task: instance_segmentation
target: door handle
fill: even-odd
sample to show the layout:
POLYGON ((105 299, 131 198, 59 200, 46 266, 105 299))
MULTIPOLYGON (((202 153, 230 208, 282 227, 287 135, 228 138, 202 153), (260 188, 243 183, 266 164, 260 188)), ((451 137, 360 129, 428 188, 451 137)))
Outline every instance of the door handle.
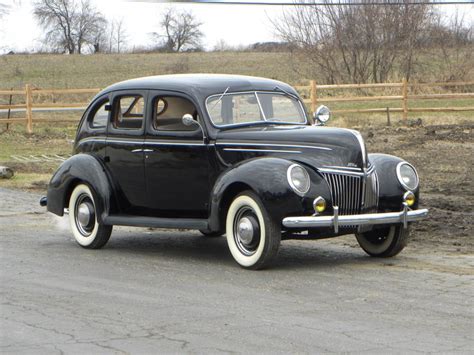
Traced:
POLYGON ((134 153, 140 153, 144 151, 143 149, 135 149, 130 152, 134 153))
POLYGON ((155 151, 152 149, 143 149, 143 152, 147 153, 155 151))

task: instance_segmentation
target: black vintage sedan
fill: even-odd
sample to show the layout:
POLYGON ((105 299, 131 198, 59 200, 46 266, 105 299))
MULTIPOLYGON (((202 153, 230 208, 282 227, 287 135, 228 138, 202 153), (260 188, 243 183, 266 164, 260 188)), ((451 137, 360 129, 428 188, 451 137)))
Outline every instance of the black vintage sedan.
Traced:
POLYGON ((236 262, 244 268, 259 269, 268 265, 277 254, 282 239, 316 239, 355 234, 360 245, 370 256, 389 257, 398 254, 407 243, 410 223, 425 218, 427 209, 418 209, 419 193, 419 179, 414 167, 399 157, 382 154, 367 154, 363 139, 356 130, 322 127, 329 118, 329 110, 322 105, 310 119, 298 94, 291 86, 279 81, 247 76, 198 74, 146 77, 123 82, 110 86, 97 95, 84 113, 78 127, 73 156, 63 163, 51 179, 47 196, 40 201, 51 212, 61 216, 67 211, 75 239, 84 248, 101 248, 108 242, 114 225, 193 229, 199 230, 205 237, 216 237, 225 234, 230 251, 236 262))

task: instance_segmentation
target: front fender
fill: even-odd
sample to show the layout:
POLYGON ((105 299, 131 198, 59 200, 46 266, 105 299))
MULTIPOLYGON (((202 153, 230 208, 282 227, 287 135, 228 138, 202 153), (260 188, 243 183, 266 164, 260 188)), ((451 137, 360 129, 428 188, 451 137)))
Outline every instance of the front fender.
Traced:
POLYGON ((270 216, 276 220, 281 220, 286 216, 313 214, 312 202, 316 196, 323 195, 329 202, 330 193, 326 183, 315 171, 306 167, 311 180, 311 186, 309 192, 303 197, 296 194, 289 185, 287 178, 287 170, 294 162, 285 159, 264 157, 245 161, 222 173, 218 178, 214 186, 211 196, 210 229, 214 231, 222 230, 226 211, 235 195, 245 190, 253 190, 260 198, 270 216))
POLYGON ((113 204, 113 190, 111 186, 105 166, 93 155, 85 154, 77 154, 63 162, 53 176, 48 186, 47 199, 47 210, 62 217, 64 209, 67 205, 71 192, 78 183, 85 183, 91 187, 94 195, 98 220, 100 224, 109 213, 113 204))
MULTIPOLYGON (((369 154, 368 156, 370 163, 374 165, 378 176, 379 186, 379 202, 378 211, 381 212, 400 211, 402 207, 404 193, 407 191, 400 183, 397 177, 396 170, 397 165, 404 160, 395 156, 384 154, 369 154)), ((415 191, 411 191, 416 195, 416 201, 412 209, 418 209, 419 193, 419 187, 415 191)))

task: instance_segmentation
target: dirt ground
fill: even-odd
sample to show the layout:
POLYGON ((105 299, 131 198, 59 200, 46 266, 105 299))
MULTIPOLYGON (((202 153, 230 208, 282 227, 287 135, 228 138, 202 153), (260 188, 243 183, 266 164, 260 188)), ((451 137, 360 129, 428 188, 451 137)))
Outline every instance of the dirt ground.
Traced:
MULTIPOLYGON (((474 251, 474 230, 471 224, 473 220, 474 188, 473 176, 474 156, 474 123, 466 122, 454 125, 431 125, 419 120, 411 120, 407 125, 395 124, 391 126, 374 125, 352 126, 360 131, 364 137, 369 152, 377 152, 396 155, 405 159, 416 167, 420 175, 421 185, 420 206, 428 208, 430 212, 428 220, 413 225, 411 247, 442 252, 469 254, 474 251)), ((9 165, 16 170, 16 180, 0 180, 0 187, 16 188, 45 194, 48 180, 58 163, 23 163, 8 158, 7 154, 2 154, 0 165, 9 165)), ((71 150, 71 134, 65 135, 63 130, 58 132, 47 132, 30 136, 18 133, 5 133, 0 136, 0 142, 13 145, 20 143, 18 149, 27 154, 39 146, 38 155, 42 152, 69 155, 71 150)))
POLYGON ((474 231, 472 225, 474 213, 473 209, 474 197, 473 169, 474 165, 474 123, 469 123, 458 125, 429 125, 423 126, 421 121, 411 121, 408 126, 388 127, 363 127, 359 128, 364 137, 369 152, 379 152, 396 155, 405 159, 416 167, 420 176, 421 193, 420 200, 420 205, 430 210, 429 218, 422 222, 414 224, 412 228, 412 243, 413 247, 465 253, 472 253, 474 249, 474 231))

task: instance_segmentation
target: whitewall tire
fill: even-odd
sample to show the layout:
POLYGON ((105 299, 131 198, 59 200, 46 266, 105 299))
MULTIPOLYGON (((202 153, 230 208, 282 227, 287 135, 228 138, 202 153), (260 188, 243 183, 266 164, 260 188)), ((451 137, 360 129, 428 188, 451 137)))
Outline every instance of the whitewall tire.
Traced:
POLYGON ((69 218, 71 229, 76 240, 79 245, 85 248, 92 249, 97 249, 103 247, 109 239, 112 231, 112 226, 106 226, 98 223, 96 213, 96 204, 90 187, 84 184, 79 184, 74 188, 69 201, 69 218))
POLYGON ((409 228, 404 229, 400 224, 399 226, 391 226, 386 228, 378 229, 363 233, 356 234, 356 237, 359 244, 364 251, 371 256, 378 257, 391 257, 396 255, 402 251, 406 245, 409 235, 409 228))
POLYGON ((280 225, 277 221, 273 221, 265 209, 261 201, 257 195, 250 191, 245 191, 237 196, 231 203, 227 212, 226 225, 226 234, 228 246, 231 253, 236 262, 244 268, 253 269, 260 269, 268 266, 277 254, 281 238, 281 229, 280 225))

